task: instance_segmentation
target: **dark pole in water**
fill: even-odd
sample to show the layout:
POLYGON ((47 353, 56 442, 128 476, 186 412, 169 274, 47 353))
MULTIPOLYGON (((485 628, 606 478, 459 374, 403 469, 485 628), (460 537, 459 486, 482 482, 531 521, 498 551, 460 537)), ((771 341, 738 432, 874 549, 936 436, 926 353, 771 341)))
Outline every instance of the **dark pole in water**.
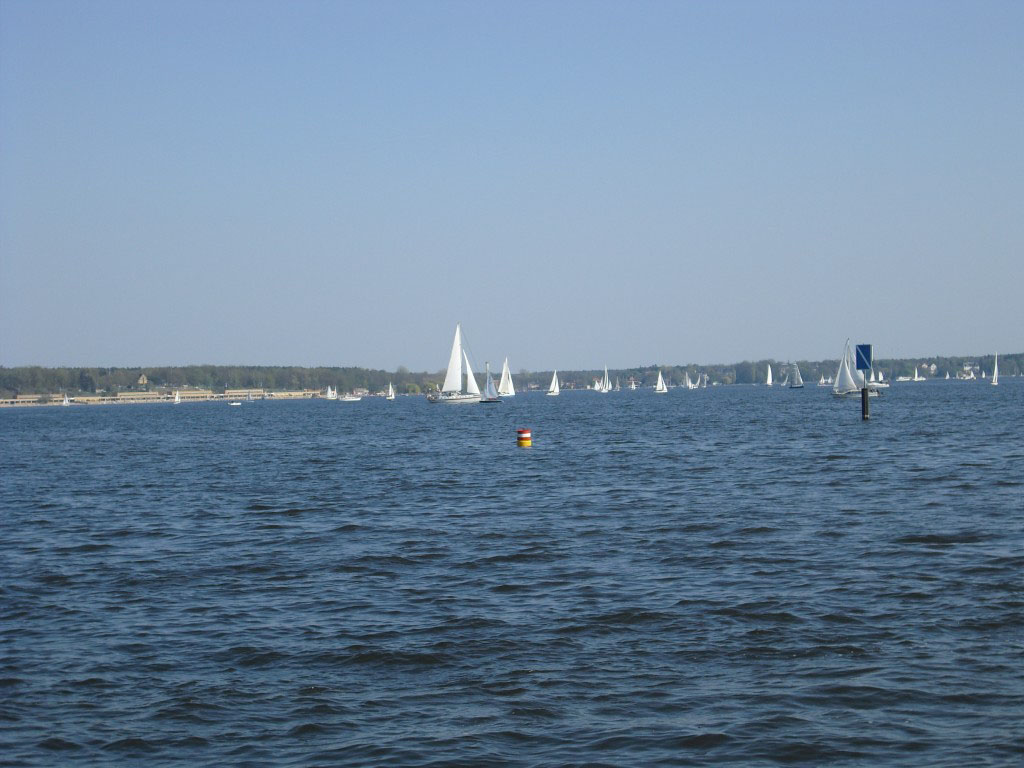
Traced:
POLYGON ((870 418, 869 413, 869 390, 866 385, 861 391, 862 420, 867 420, 870 418))

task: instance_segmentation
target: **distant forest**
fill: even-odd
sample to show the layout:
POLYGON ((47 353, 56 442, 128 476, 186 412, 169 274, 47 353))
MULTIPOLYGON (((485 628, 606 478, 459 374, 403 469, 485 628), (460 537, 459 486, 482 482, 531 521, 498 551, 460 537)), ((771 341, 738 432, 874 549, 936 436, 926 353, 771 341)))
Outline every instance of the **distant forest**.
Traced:
MULTIPOLYGON (((385 390, 390 380, 399 393, 418 394, 439 388, 445 372, 411 372, 401 367, 396 372, 352 367, 234 366, 198 365, 182 367, 50 368, 36 366, 0 368, 0 397, 12 397, 23 394, 76 393, 114 394, 122 391, 159 390, 190 387, 222 392, 226 389, 260 388, 274 391, 335 388, 343 392, 364 388, 372 392, 385 390), (138 383, 143 374, 147 383, 138 383)), ((609 370, 610 378, 625 387, 632 378, 641 386, 654 386, 659 369, 671 385, 681 383, 686 372, 693 380, 699 372, 708 374, 710 383, 745 384, 764 381, 767 365, 771 363, 776 382, 785 375, 786 361, 762 360, 722 365, 651 365, 633 368, 609 370)), ((887 379, 913 374, 915 366, 926 377, 944 377, 947 371, 953 376, 967 364, 990 375, 993 367, 993 355, 981 357, 941 357, 876 361, 876 370, 882 370, 887 379)), ((835 374, 839 360, 797 361, 804 379, 809 385, 835 374)), ((563 388, 584 388, 603 374, 603 369, 558 372, 563 388)), ((552 371, 520 371, 512 375, 516 389, 547 388, 552 371)), ((999 355, 1000 376, 1012 376, 1024 372, 1024 353, 999 355)))

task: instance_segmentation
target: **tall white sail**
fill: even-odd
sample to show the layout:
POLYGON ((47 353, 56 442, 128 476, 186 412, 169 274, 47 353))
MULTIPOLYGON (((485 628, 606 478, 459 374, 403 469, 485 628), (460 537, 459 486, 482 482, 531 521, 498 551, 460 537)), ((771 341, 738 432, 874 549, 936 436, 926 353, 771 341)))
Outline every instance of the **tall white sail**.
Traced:
POLYGON ((833 387, 833 393, 839 395, 849 394, 860 389, 855 381, 851 372, 850 359, 850 350, 849 341, 847 341, 835 379, 833 387))
POLYGON ((552 380, 548 390, 547 394, 551 396, 555 396, 559 395, 560 391, 559 383, 557 375, 557 370, 554 370, 552 380))
POLYGON ((62 404, 64 406, 68 406, 70 405, 70 401, 66 393, 64 393, 62 404))
POLYGON ((770 363, 767 366, 766 386, 773 386, 773 382, 772 371, 770 363))
POLYGON ((504 361, 503 367, 500 380, 497 391, 500 396, 505 397, 511 397, 515 396, 514 386, 512 381, 507 356, 504 361))
POLYGON ((395 400, 396 395, 392 382, 389 381, 386 397, 387 400, 395 400))
POLYGON ((797 363, 794 362, 792 368, 792 377, 790 383, 790 388, 802 388, 804 385, 801 374, 797 363))
POLYGON ((994 365, 993 372, 991 379, 991 385, 998 385, 998 353, 996 353, 994 361, 994 365))
POLYGON ((480 389, 473 373, 467 356, 464 349, 462 353, 465 368, 466 378, 466 386, 465 390, 467 394, 474 395, 480 395, 480 389))
POLYGON ((657 383, 655 389, 655 393, 667 393, 668 390, 663 378, 662 372, 659 369, 657 383))
POLYGON ((442 388, 442 392, 451 393, 462 392, 462 370, 461 366, 463 355, 461 341, 461 329, 460 324, 457 324, 447 370, 442 388))
POLYGON ((181 403, 180 392, 181 391, 175 391, 174 403, 176 404, 180 404, 181 403))

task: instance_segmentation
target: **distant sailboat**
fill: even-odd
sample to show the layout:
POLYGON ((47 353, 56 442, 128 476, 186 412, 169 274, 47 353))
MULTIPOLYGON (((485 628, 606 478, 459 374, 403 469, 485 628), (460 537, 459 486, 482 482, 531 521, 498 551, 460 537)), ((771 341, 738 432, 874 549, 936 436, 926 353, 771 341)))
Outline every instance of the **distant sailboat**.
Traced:
POLYGON ((789 384, 790 388, 803 388, 804 384, 797 363, 794 362, 792 366, 792 371, 793 377, 789 384))
POLYGON ((508 360, 506 356, 503 366, 499 385, 496 392, 502 397, 515 397, 515 391, 510 372, 508 360))
POLYGON ((389 381, 387 392, 385 398, 386 400, 391 401, 396 399, 395 391, 392 382, 389 381))
POLYGON ((463 404, 479 403, 481 397, 479 388, 462 347, 461 325, 457 324, 445 379, 440 392, 428 396, 428 401, 432 403, 463 404), (465 374, 465 384, 463 384, 463 374, 465 374))
POLYGON ((490 373, 489 367, 489 363, 485 363, 485 386, 479 402, 488 404, 501 402, 497 388, 495 386, 493 378, 490 373))
POLYGON ((823 387, 828 386, 828 384, 823 374, 820 377, 818 384, 819 387, 823 387))
POLYGON ((991 379, 991 383, 993 386, 998 385, 998 353, 995 354, 993 373, 991 379))
POLYGON ((607 393, 611 391, 611 385, 607 367, 605 367, 603 377, 597 385, 597 391, 604 393, 607 393))
POLYGON ((770 366, 770 362, 767 366, 766 386, 773 386, 773 382, 771 364, 770 366))
POLYGON ((181 402, 180 391, 175 391, 174 401, 174 404, 180 404, 181 402))
POLYGON ((950 376, 948 370, 945 374, 945 380, 949 380, 950 378, 950 376))
MULTIPOLYGON (((859 393, 863 382, 863 375, 860 375, 861 383, 854 376, 852 362, 852 352, 849 341, 847 340, 832 389, 834 396, 844 396, 859 393)), ((877 396, 877 390, 869 389, 869 395, 877 396)))
POLYGON ((557 375, 557 369, 553 373, 552 381, 546 394, 549 396, 557 396, 560 394, 560 390, 559 383, 557 375))
POLYGON ((666 385, 661 371, 659 369, 657 383, 654 390, 657 393, 667 393, 668 389, 666 385))
POLYGON ((921 376, 918 371, 918 367, 915 366, 914 376, 912 380, 916 382, 925 381, 925 377, 921 376))
POLYGON ((336 400, 338 397, 338 393, 336 389, 332 389, 331 385, 328 385, 326 394, 325 398, 329 400, 336 400))
POLYGON ((63 396, 62 406, 68 406, 70 405, 70 401, 66 392, 63 396))

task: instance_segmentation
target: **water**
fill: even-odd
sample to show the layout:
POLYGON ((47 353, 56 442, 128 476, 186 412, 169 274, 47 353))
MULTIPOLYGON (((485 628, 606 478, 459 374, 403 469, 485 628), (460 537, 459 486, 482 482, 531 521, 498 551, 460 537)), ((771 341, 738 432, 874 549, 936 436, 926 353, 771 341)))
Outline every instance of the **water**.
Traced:
POLYGON ((1019 765, 1024 748, 1024 378, 999 385, 953 382, 897 385, 872 403, 872 421, 861 423, 858 400, 836 401, 826 390, 731 387, 700 391, 534 394, 493 406, 434 406, 421 399, 281 402, 62 408, 0 411, 0 761, 10 765, 585 765, 1019 765), (515 447, 518 426, 533 428, 533 448, 515 447))

